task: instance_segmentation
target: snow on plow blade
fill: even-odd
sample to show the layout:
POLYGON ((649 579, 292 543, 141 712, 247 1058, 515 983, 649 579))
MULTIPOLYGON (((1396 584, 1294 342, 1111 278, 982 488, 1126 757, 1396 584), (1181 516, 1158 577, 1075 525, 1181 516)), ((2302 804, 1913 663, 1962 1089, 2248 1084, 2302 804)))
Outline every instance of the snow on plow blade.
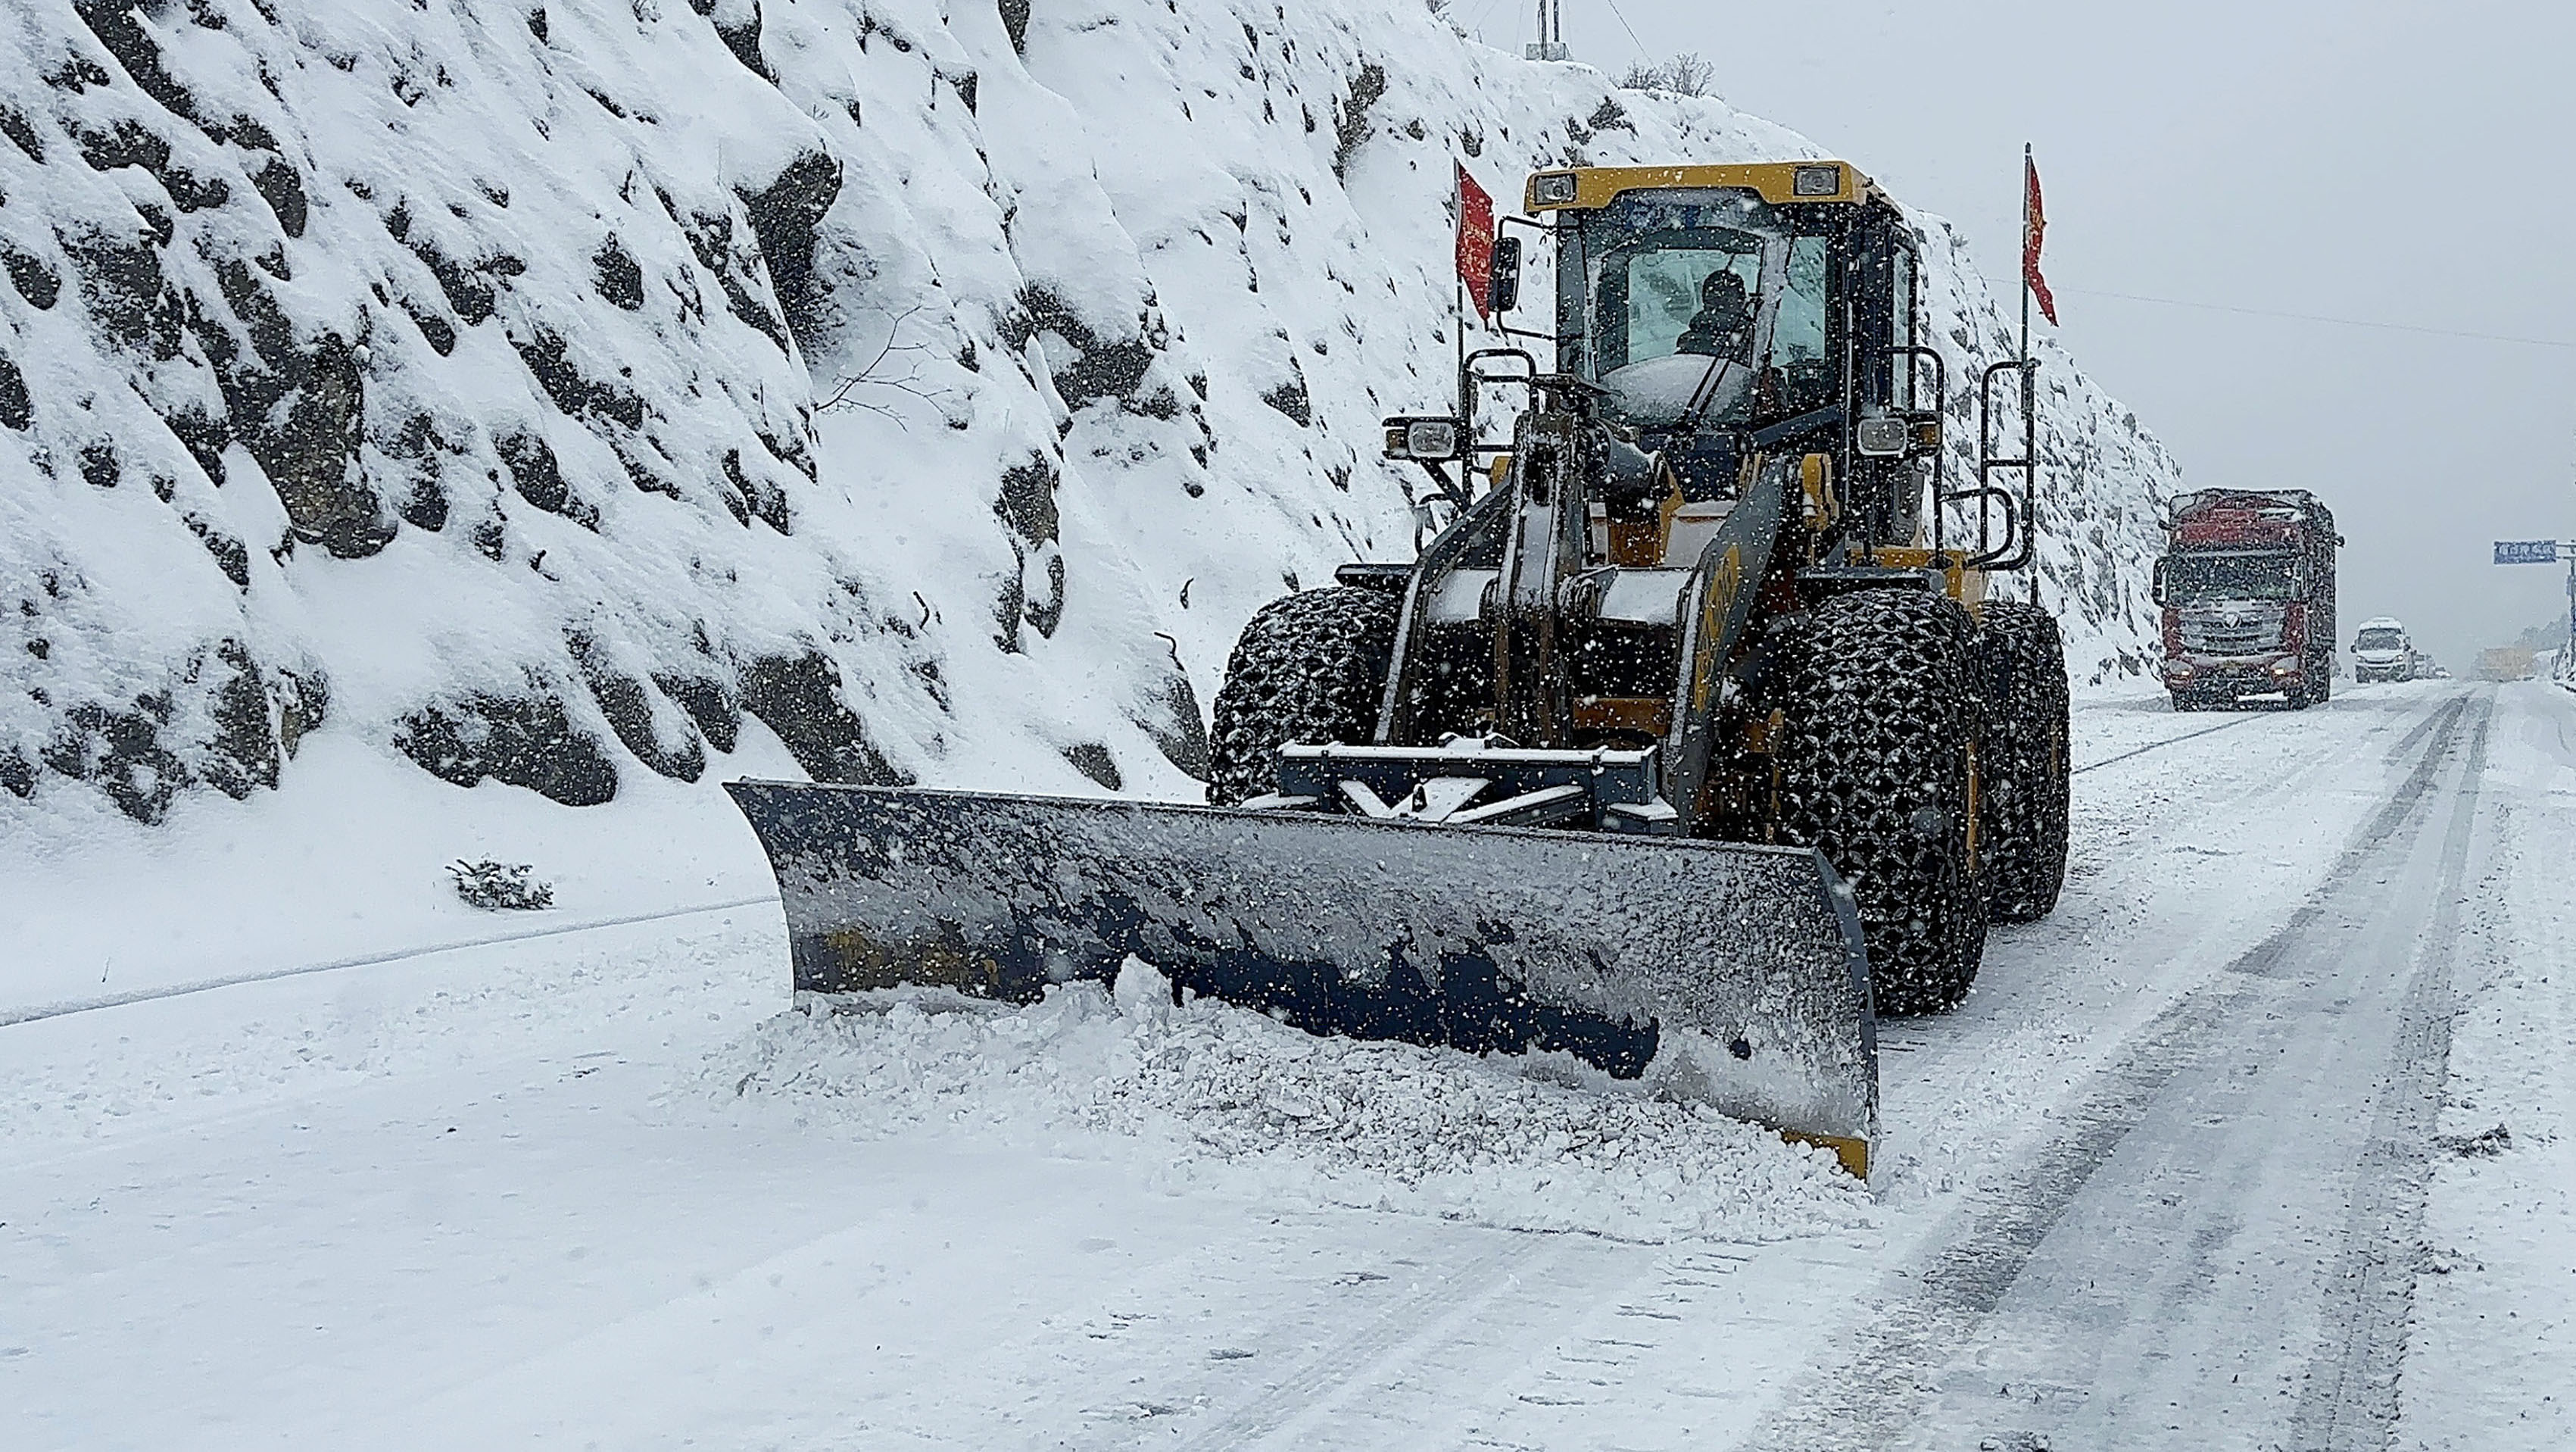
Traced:
POLYGON ((1492 1051, 1563 1050, 1608 1072, 1835 1149, 1845 1166, 1864 1176, 1877 1113, 1875 1042, 1860 931, 1850 897, 1814 850, 1518 829, 1426 827, 1329 815, 826 785, 734 782, 728 789, 762 840, 780 884, 798 991, 832 995, 904 984, 944 985, 978 996, 1033 1002, 1051 983, 1112 978, 1131 954, 1163 971, 1179 987, 1264 1011, 1311 1031, 1492 1051))

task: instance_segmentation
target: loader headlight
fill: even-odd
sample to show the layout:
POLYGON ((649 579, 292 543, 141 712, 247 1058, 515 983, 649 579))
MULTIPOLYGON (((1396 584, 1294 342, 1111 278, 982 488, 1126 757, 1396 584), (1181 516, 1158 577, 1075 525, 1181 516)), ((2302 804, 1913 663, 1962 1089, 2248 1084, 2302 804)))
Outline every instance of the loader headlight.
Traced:
POLYGON ((1393 418, 1385 421, 1383 454, 1388 459, 1427 462, 1445 462, 1459 457, 1462 430, 1457 420, 1445 418, 1393 418))
POLYGON ((1842 168, 1838 165, 1822 165, 1803 165, 1796 168, 1793 174, 1793 195, 1800 197, 1834 197, 1842 191, 1842 168))
POLYGON ((1535 176, 1531 183, 1530 192, 1534 205, 1566 205, 1576 201, 1579 193, 1578 178, 1572 173, 1551 173, 1535 176))
POLYGON ((1855 448, 1863 457, 1878 458, 1898 457, 1906 453, 1915 430, 1905 419, 1891 415, 1876 415, 1862 418, 1855 427, 1855 448))

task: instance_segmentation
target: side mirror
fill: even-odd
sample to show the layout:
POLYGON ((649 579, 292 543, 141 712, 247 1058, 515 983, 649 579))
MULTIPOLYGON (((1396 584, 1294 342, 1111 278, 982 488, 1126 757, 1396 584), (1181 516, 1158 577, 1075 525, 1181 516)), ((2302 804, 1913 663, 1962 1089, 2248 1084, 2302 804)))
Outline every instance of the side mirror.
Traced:
POLYGON ((2166 593, 2166 566, 2164 561, 2160 559, 2154 563, 2151 584, 2151 596, 2155 603, 2162 605, 2167 603, 2166 593))
POLYGON ((1522 238, 1507 235, 1496 239, 1493 252, 1491 286, 1489 301, 1493 312, 1498 314, 1510 311, 1516 307, 1519 295, 1523 252, 1522 238))

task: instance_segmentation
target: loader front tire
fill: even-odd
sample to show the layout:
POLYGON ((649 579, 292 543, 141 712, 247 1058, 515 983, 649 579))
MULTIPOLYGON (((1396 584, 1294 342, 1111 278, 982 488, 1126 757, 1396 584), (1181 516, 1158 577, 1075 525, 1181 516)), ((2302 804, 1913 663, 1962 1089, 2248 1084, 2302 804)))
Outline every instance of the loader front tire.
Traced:
POLYGON ((1991 922, 2020 923, 2040 920, 2053 910, 2063 885, 2067 856, 2070 791, 2068 749, 2070 700, 2062 639, 2057 621, 2034 603, 1997 600, 1984 605, 1979 640, 1987 659, 1989 690, 1984 736, 1979 758, 1982 800, 1980 849, 1991 922))
POLYGON ((1261 608, 1246 625, 1231 656, 1214 703, 1208 802, 1229 806, 1276 790, 1279 748, 1286 743, 1363 744, 1371 740, 1390 668, 1400 604, 1396 597, 1363 588, 1335 586, 1292 594, 1261 608))
POLYGON ((1972 771, 1979 716, 1972 675, 1972 623, 1963 608, 1943 595, 1910 590, 1872 589, 1832 597, 1817 605, 1790 644, 1778 700, 1784 716, 1774 744, 1776 823, 1781 841, 1817 847, 1847 882, 1855 898, 1867 950, 1875 1010, 1888 1016, 1952 1008, 1967 995, 1982 957, 1988 913, 1971 854, 1972 771))

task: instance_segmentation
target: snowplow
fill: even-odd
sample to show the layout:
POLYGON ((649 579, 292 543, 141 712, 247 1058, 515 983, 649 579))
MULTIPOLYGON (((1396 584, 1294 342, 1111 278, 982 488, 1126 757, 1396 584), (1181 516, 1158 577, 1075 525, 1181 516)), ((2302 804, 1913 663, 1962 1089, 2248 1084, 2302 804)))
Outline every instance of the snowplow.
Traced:
POLYGON ((1516 328, 1519 236, 1505 237, 1490 297, 1505 345, 1460 352, 1454 408, 1383 422, 1385 456, 1420 469, 1449 517, 1408 562, 1362 563, 1260 609, 1243 629, 1214 702, 1208 806, 763 782, 730 784, 780 879, 798 990, 832 996, 915 983, 1019 1001, 1143 960, 1189 991, 1251 1006, 1307 1030, 1497 1052, 1552 1052, 1826 1147, 1865 1179, 1877 1130, 1876 1017, 1954 1007, 1973 984, 1989 923, 2044 916, 2064 879, 2067 807, 2067 678, 2054 618, 2002 584, 2031 565, 2036 473, 2028 363, 1996 363, 1977 382, 1975 477, 1947 475, 1945 360, 1919 336, 1916 241, 1895 204, 1846 163, 1805 161, 1747 165, 1553 169, 1528 178, 1523 219, 1554 263, 1547 325, 1516 328))

